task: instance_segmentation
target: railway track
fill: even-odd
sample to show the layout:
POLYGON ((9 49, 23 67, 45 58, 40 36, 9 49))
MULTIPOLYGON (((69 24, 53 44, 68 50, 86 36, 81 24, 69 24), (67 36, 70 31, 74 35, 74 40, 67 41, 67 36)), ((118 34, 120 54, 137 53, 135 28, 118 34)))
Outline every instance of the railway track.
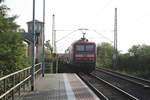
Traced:
POLYGON ((137 77, 124 74, 114 71, 104 68, 98 68, 97 66, 96 70, 101 71, 103 72, 117 77, 120 78, 127 80, 134 83, 138 85, 140 85, 146 88, 150 88, 150 80, 148 80, 137 77))
POLYGON ((138 98, 140 100, 150 100, 150 82, 147 80, 131 76, 127 75, 124 75, 120 73, 105 69, 100 68, 96 68, 96 70, 91 74, 93 75, 99 78, 100 78, 105 81, 124 91, 129 94, 133 96, 134 97, 138 98))
POLYGON ((88 86, 89 84, 89 88, 90 86, 94 92, 95 91, 97 95, 98 95, 101 100, 139 100, 139 99, 133 96, 122 90, 118 88, 112 84, 111 84, 108 82, 102 79, 96 75, 92 74, 82 74, 84 73, 80 74, 79 75, 84 82, 85 80, 85 84, 86 82, 88 86))

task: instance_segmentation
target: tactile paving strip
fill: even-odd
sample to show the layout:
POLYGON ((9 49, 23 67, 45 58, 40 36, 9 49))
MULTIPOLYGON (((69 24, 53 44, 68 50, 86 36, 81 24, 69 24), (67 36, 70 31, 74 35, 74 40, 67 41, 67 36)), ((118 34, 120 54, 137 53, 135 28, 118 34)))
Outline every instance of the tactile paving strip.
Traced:
POLYGON ((67 74, 69 82, 70 82, 70 86, 71 86, 75 96, 76 100, 99 100, 99 98, 86 86, 88 85, 84 85, 86 84, 75 74, 67 74))

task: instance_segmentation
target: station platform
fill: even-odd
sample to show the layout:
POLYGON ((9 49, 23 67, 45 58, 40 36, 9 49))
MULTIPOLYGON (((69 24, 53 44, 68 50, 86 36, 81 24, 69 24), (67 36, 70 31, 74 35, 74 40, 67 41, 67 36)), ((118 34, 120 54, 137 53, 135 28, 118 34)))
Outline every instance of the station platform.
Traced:
POLYGON ((68 74, 63 73, 65 74, 46 74, 44 78, 41 78, 37 80, 36 81, 35 91, 34 92, 30 92, 23 96, 22 99, 23 100, 100 100, 88 86, 75 74, 68 74))

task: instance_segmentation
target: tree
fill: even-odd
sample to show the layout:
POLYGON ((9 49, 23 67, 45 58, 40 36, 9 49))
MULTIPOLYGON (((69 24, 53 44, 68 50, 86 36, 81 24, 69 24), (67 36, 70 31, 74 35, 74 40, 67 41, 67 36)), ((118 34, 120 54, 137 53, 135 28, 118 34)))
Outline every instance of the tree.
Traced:
POLYGON ((150 66, 149 68, 150 64, 149 62, 150 60, 150 46, 144 44, 142 45, 133 45, 128 51, 128 53, 124 54, 120 54, 119 57, 119 70, 125 71, 129 73, 133 73, 137 75, 144 75, 149 74, 150 76, 150 66))
POLYGON ((114 49, 113 51, 113 46, 111 44, 103 42, 102 44, 101 42, 101 44, 97 46, 97 66, 107 67, 111 67, 112 65, 112 56, 114 49))
POLYGON ((133 56, 137 56, 135 57, 140 56, 150 55, 150 46, 148 46, 144 44, 140 45, 133 45, 128 51, 128 52, 133 54, 133 56))
MULTIPOLYGON (((8 17, 7 12, 7 11, 10 9, 5 6, 5 5, 1 5, 0 8, 0 30, 1 34, 3 32, 11 32, 16 30, 19 26, 20 25, 18 25, 14 22, 17 17, 17 16, 8 17)), ((3 0, 1 0, 0 3, 1 4, 3 0)))
POLYGON ((47 62, 52 61, 52 57, 51 52, 52 54, 52 48, 50 42, 50 40, 47 40, 45 44, 45 61, 47 62))
MULTIPOLYGON (((0 71, 0 75, 5 75, 13 72, 20 69, 24 68, 24 66, 29 65, 28 58, 25 54, 25 50, 22 37, 21 36, 18 32, 17 34, 16 31, 19 26, 15 22, 16 16, 8 17, 7 11, 10 9, 5 6, 6 5, 0 5, 0 71)), ((0 4, 4 1, 2 0, 0 0, 0 4)))
POLYGON ((45 69, 46 73, 48 73, 52 72, 52 48, 50 42, 50 40, 47 40, 45 44, 45 67, 46 71, 45 69))
POLYGON ((52 47, 50 43, 50 40, 47 40, 45 44, 45 47, 50 50, 51 53, 52 51, 52 47))

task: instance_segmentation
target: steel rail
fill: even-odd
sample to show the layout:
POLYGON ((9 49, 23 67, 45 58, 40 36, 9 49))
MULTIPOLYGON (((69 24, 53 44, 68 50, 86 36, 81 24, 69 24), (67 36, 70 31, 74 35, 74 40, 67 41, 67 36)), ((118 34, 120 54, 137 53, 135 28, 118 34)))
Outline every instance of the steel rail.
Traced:
POLYGON ((131 100, 139 100, 139 99, 126 92, 119 88, 106 81, 95 75, 91 74, 90 73, 91 76, 99 80, 100 81, 104 82, 106 84, 118 91, 124 95, 128 96, 131 100))
POLYGON ((78 73, 78 76, 90 87, 101 100, 110 100, 108 98, 97 89, 95 88, 97 87, 95 87, 89 82, 85 80, 82 76, 83 75, 79 75, 78 73))
POLYGON ((113 73, 118 74, 122 76, 131 78, 136 79, 140 81, 146 82, 146 83, 150 84, 150 80, 145 79, 134 76, 132 76, 118 72, 110 70, 111 69, 102 68, 96 67, 99 69, 105 70, 113 73))
MULTIPOLYGON (((143 87, 146 88, 150 88, 150 86, 146 84, 144 84, 140 82, 134 81, 136 80, 131 80, 131 78, 136 79, 133 77, 131 77, 127 75, 127 76, 120 73, 118 75, 117 71, 116 73, 112 71, 100 68, 96 68, 97 71, 100 71, 105 73, 119 78, 133 83, 143 87), (130 79, 125 78, 127 77, 130 77, 130 79)), ((138 78, 137 80, 139 80, 138 78)), ((140 79, 140 81, 141 81, 141 80, 140 79)), ((146 80, 146 82, 147 82, 147 81, 146 80)), ((150 84, 150 83, 149 82, 149 84, 150 84)))

